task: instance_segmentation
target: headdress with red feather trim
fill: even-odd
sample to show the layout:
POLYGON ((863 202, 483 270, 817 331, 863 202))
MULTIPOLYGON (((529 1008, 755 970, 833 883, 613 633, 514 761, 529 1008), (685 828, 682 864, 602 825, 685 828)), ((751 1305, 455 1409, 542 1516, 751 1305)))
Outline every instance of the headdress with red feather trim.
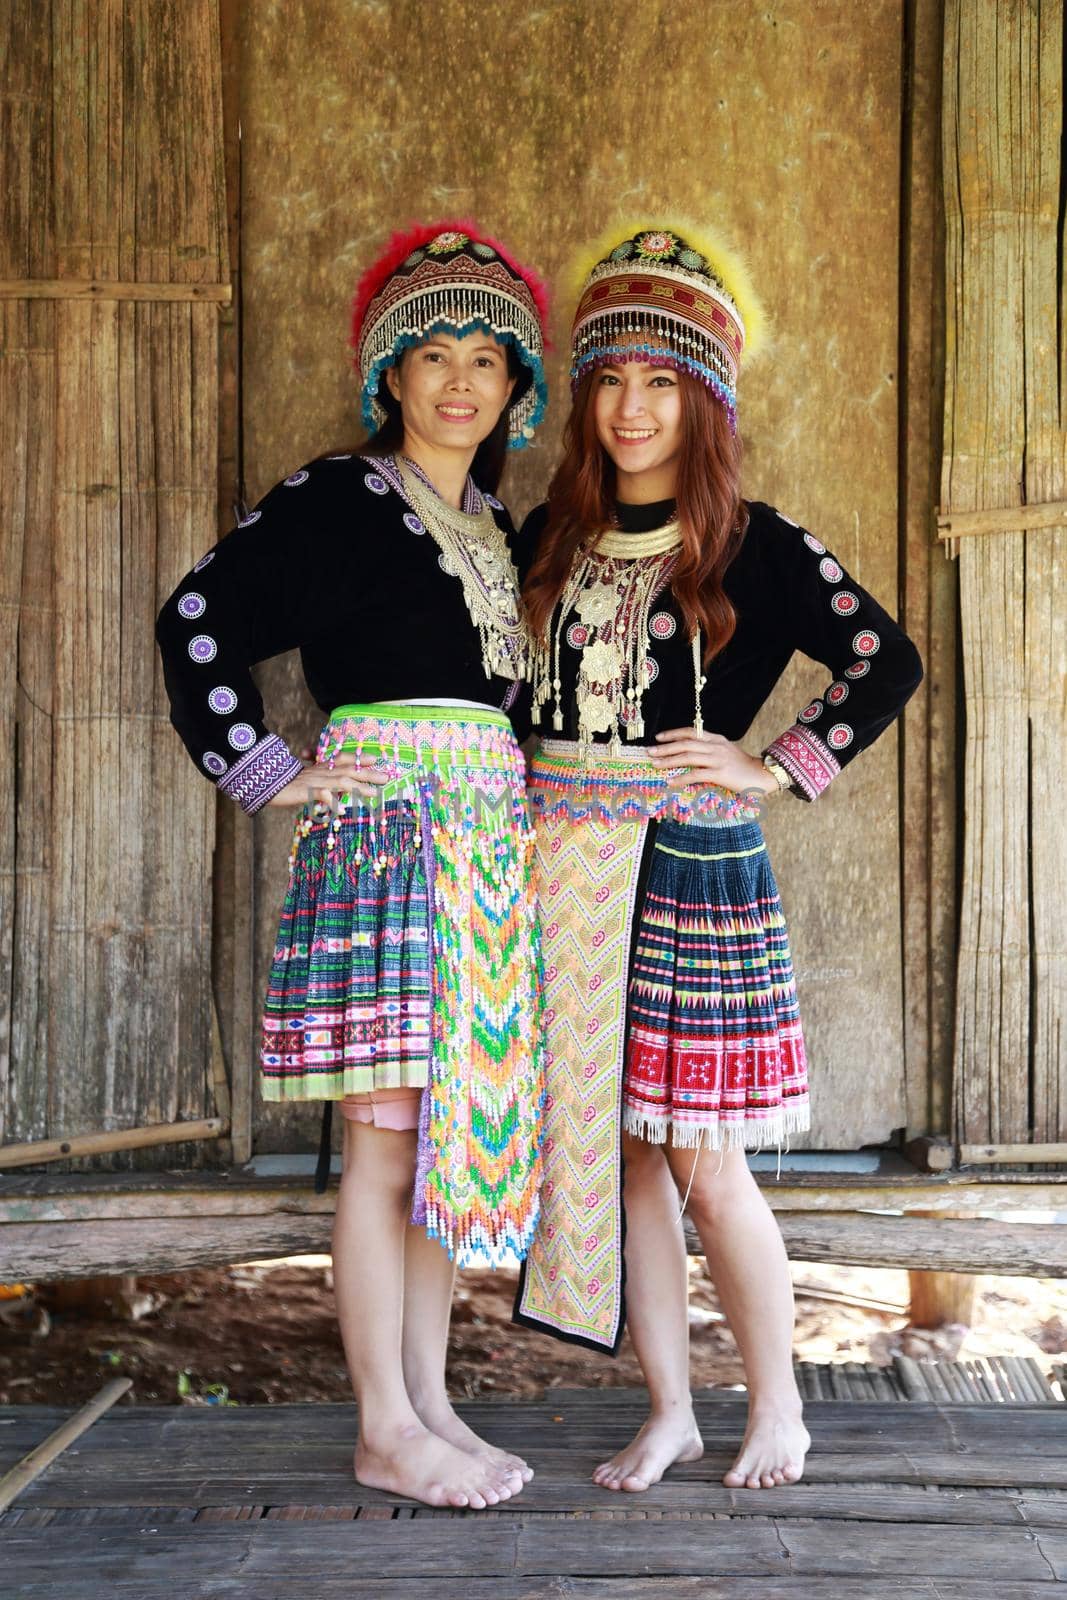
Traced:
POLYGON ((442 330, 461 334, 479 329, 513 345, 525 371, 525 380, 517 383, 510 402, 509 446, 520 449, 532 436, 548 402, 542 362, 548 306, 546 286, 535 273, 521 264, 501 243, 468 218, 416 225, 394 233, 384 251, 359 279, 352 304, 351 344, 362 383, 362 421, 372 432, 386 417, 377 395, 382 375, 408 349, 442 330))

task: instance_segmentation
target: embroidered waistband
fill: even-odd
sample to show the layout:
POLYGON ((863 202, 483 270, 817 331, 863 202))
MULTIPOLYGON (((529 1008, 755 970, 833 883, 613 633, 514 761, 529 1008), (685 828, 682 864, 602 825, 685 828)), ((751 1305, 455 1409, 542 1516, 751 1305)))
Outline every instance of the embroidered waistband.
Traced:
POLYGON ((386 837, 390 830, 404 832, 407 817, 417 814, 420 820, 413 837, 414 848, 420 847, 422 830, 445 826, 454 839, 470 841, 478 832, 504 844, 514 831, 524 844, 532 840, 525 795, 525 761, 507 716, 491 708, 464 708, 369 703, 342 706, 333 712, 319 735, 316 763, 331 766, 342 753, 352 753, 357 760, 386 774, 388 782, 368 788, 368 793, 338 790, 330 804, 311 798, 296 819, 290 862, 291 870, 301 841, 317 829, 329 829, 328 854, 346 825, 358 833, 369 824, 381 837, 361 843, 387 863, 390 852, 386 837))
POLYGON ((368 703, 342 706, 333 711, 319 738, 318 761, 330 761, 343 751, 352 751, 359 757, 365 753, 384 767, 394 765, 398 770, 416 768, 438 773, 467 768, 499 773, 512 782, 523 783, 525 775, 523 757, 507 715, 493 708, 368 703))
POLYGON ((574 822, 672 819, 681 822, 698 822, 706 826, 731 826, 759 819, 762 798, 754 792, 742 793, 712 785, 695 790, 670 788, 670 780, 684 774, 685 769, 657 767, 644 747, 629 748, 615 756, 570 740, 546 739, 532 761, 527 792, 533 814, 553 821, 565 816, 574 822))

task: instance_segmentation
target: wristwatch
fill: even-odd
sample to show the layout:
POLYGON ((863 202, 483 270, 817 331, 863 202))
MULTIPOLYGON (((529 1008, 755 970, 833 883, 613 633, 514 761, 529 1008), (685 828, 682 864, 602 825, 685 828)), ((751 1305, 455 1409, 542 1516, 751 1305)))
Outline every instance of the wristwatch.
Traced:
POLYGON ((768 754, 764 754, 761 762, 777 783, 781 790, 787 789, 792 786, 793 780, 791 776, 781 764, 768 754))

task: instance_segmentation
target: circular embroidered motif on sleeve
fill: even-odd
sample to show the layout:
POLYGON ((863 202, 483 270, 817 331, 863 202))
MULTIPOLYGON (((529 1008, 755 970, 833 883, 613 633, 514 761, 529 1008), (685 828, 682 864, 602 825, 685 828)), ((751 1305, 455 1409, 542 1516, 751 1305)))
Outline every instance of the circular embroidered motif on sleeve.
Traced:
POLYGON ((650 685, 655 682, 659 675, 659 663, 651 656, 647 656, 645 662, 647 677, 647 684, 650 685))
POLYGON ((371 472, 366 474, 364 478, 365 486, 374 493, 380 495, 388 494, 389 486, 387 482, 381 475, 371 472))
POLYGON ((802 711, 799 714, 798 720, 805 723, 810 723, 818 719, 824 708, 821 700, 814 700, 802 711))
POLYGON ((821 555, 826 553, 826 546, 809 533, 805 532, 803 536, 805 544, 815 552, 821 555))
POLYGON ((841 704, 847 697, 849 692, 848 685, 841 681, 836 681, 831 686, 826 695, 826 701, 831 705, 835 706, 841 704))
POLYGON ((214 558, 216 552, 212 550, 207 553, 197 561, 192 569, 194 573, 202 571, 214 558))
POLYGON ((588 641, 590 636, 590 629, 585 624, 576 622, 567 629, 566 638, 569 645, 576 649, 582 649, 588 641))
POLYGON ((876 653, 880 646, 880 637, 872 630, 862 630, 853 638, 852 647, 855 653, 862 657, 868 657, 876 653))
POLYGON ((845 677, 852 679, 858 679, 867 675, 870 670, 870 662, 865 660, 854 663, 845 670, 845 677))
POLYGON ((503 503, 492 495, 484 492, 482 497, 484 501, 492 510, 503 511, 504 509, 503 503))
POLYGON ((211 661, 217 653, 217 644, 213 637, 201 634, 194 637, 189 643, 188 652, 191 658, 197 663, 205 664, 211 661))
POLYGON ((228 769, 228 763, 220 755, 213 751, 206 751, 202 758, 202 764, 208 773, 216 777, 223 775, 228 769))
POLYGON ((843 570, 835 560, 828 556, 819 563, 819 570, 821 575, 828 583, 836 583, 840 581, 843 575, 843 570))
POLYGON ((847 724, 837 723, 827 733, 827 744, 834 749, 843 749, 852 743, 854 736, 853 730, 847 724))
POLYGON ((254 728, 246 723, 237 723, 230 728, 227 735, 229 744, 236 750, 247 750, 256 742, 256 734, 254 728))
POLYGON ((426 533, 425 525, 415 513, 409 511, 404 514, 402 519, 404 524, 411 533, 417 535, 422 535, 426 533))
POLYGON ((650 635, 657 640, 666 640, 671 638, 677 630, 677 623, 675 618, 666 612, 657 612, 650 618, 648 626, 650 635))
POLYGON ((853 614, 859 605, 858 597, 850 591, 840 591, 834 595, 831 601, 831 606, 835 613, 841 616, 847 616, 853 614))
POLYGON ((206 612, 206 601, 201 594, 194 592, 183 595, 178 604, 178 610, 182 617, 190 621, 196 620, 206 612))
POLYGON ((235 692, 229 686, 219 685, 212 690, 208 697, 209 708, 219 715, 228 715, 236 709, 238 702, 238 698, 235 692))
POLYGON ((284 485, 292 487, 299 486, 308 480, 309 476, 309 472, 305 469, 301 469, 287 477, 284 481, 284 485))
POLYGON ((241 528, 251 526, 261 518, 263 512, 259 509, 255 509, 239 520, 237 526, 241 528))

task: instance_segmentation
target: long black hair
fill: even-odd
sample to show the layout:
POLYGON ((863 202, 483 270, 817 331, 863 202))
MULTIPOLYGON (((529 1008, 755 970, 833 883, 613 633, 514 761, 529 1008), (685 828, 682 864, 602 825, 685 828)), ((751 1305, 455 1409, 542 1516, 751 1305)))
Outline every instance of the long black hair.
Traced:
MULTIPOLYGON (((509 400, 492 431, 478 446, 471 467, 471 475, 480 489, 495 494, 502 478, 507 457, 510 411, 530 386, 532 375, 510 340, 504 346, 507 376, 515 381, 509 400)), ((361 449, 362 454, 380 457, 400 452, 403 446, 404 430, 401 403, 393 396, 383 373, 378 389, 377 400, 386 413, 386 419, 361 449)), ((397 365, 401 365, 409 352, 404 351, 397 365)))

